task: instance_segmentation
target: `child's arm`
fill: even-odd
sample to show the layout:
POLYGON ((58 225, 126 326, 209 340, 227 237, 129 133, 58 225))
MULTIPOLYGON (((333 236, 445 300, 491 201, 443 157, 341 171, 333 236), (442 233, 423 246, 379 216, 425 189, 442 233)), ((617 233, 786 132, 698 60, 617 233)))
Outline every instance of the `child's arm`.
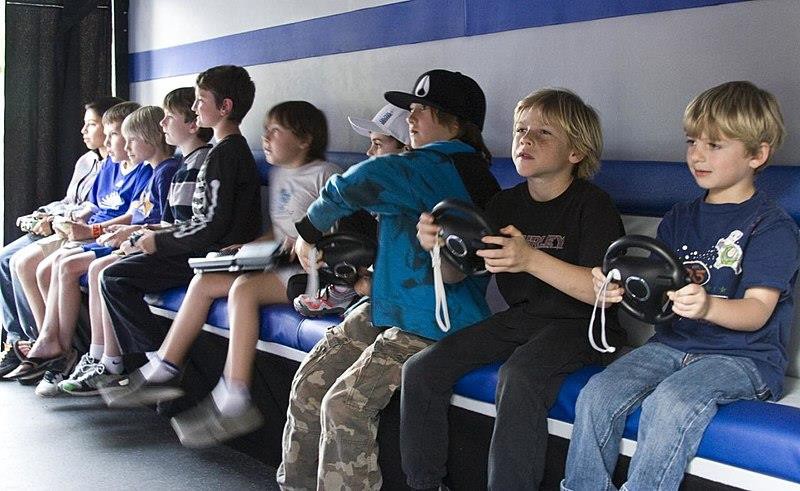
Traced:
POLYGON ((743 299, 727 299, 710 296, 702 286, 693 283, 673 292, 668 292, 668 296, 673 302, 672 310, 678 315, 691 319, 703 320, 736 331, 755 331, 764 326, 772 314, 779 299, 780 293, 778 289, 762 287, 747 288, 743 299))
POLYGON ((492 273, 509 272, 507 273, 525 272, 532 275, 568 295, 588 304, 593 304, 595 299, 591 269, 586 267, 571 264, 549 255, 530 246, 517 228, 510 225, 499 230, 508 237, 496 236, 486 236, 481 240, 485 243, 498 245, 502 248, 478 250, 477 254, 484 258, 488 271, 492 273))

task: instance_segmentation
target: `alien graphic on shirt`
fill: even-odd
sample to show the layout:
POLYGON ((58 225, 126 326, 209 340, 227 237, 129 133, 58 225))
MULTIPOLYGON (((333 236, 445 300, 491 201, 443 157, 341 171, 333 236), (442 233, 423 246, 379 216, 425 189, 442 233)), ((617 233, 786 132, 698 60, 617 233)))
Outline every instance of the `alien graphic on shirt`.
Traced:
POLYGON ((743 232, 739 230, 733 230, 728 237, 718 240, 715 246, 717 253, 717 257, 713 266, 716 270, 725 267, 730 267, 737 275, 741 273, 741 263, 743 252, 741 247, 737 242, 743 237, 743 232))

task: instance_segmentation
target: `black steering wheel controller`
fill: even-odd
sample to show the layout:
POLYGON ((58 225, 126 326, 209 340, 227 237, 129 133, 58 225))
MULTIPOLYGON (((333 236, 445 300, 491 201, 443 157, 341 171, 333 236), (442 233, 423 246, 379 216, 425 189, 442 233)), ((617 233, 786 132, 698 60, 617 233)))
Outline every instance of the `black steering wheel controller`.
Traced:
POLYGON ((474 205, 455 199, 446 199, 437 204, 431 212, 434 218, 434 222, 441 227, 440 236, 444 244, 441 250, 443 255, 446 260, 465 274, 469 275, 486 273, 484 260, 476 254, 477 250, 499 248, 493 244, 486 244, 481 241, 482 237, 489 235, 498 235, 493 229, 486 218, 474 205))
POLYGON ((324 284, 332 284, 346 286, 353 286, 358 279, 358 272, 360 268, 367 268, 374 264, 377 246, 376 242, 372 239, 362 235, 353 233, 335 233, 326 236, 317 242, 316 247, 321 253, 325 265, 319 269, 320 282, 324 284))
POLYGON ((667 291, 680 289, 688 283, 687 273, 681 262, 662 241, 646 236, 638 235, 627 235, 610 244, 603 261, 603 272, 607 275, 615 269, 618 274, 612 274, 612 279, 621 283, 624 288, 622 307, 635 318, 650 323, 660 323, 671 319, 674 314, 671 309, 671 304, 666 295, 667 291), (639 249, 649 253, 649 257, 627 255, 629 249, 639 249))

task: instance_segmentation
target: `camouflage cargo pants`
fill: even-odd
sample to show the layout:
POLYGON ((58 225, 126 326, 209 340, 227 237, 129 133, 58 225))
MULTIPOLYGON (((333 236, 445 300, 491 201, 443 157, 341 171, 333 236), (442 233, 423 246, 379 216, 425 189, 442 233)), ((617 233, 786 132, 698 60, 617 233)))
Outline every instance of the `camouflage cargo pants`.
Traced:
POLYGON ((293 380, 283 439, 283 460, 277 472, 277 481, 283 490, 299 490, 380 489, 382 482, 378 461, 377 431, 380 410, 384 408, 400 384, 402 364, 411 356, 429 345, 430 341, 394 328, 381 331, 374 328, 370 321, 369 305, 365 304, 355 310, 339 325, 328 330, 302 363, 293 380))

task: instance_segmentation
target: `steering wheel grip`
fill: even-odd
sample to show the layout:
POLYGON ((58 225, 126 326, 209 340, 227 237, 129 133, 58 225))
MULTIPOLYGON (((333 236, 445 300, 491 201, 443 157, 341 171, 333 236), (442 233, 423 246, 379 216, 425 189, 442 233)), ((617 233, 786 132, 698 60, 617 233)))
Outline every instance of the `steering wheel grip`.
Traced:
POLYGON ((326 266, 320 268, 320 275, 329 283, 350 286, 354 285, 358 278, 358 269, 362 267, 366 268, 374 263, 377 246, 374 240, 363 235, 352 233, 335 233, 323 237, 316 243, 316 248, 322 252, 326 266))
POLYGON ((605 274, 614 269, 619 271, 625 291, 622 302, 622 307, 635 318, 650 323, 661 323, 669 320, 675 315, 669 307, 672 302, 664 301, 667 291, 679 289, 687 284, 687 275, 681 262, 668 248, 664 243, 651 237, 640 235, 627 235, 610 244, 603 261, 603 270, 605 274), (640 249, 650 253, 652 258, 627 256, 628 249, 640 249), (659 260, 654 261, 652 255, 659 260))
POLYGON ((477 250, 492 248, 492 246, 481 241, 482 236, 495 235, 493 228, 483 214, 471 204, 455 199, 446 199, 437 204, 431 211, 434 220, 441 228, 440 235, 444 241, 444 246, 441 250, 445 259, 465 274, 482 274, 486 272, 483 259, 475 254, 477 250))

